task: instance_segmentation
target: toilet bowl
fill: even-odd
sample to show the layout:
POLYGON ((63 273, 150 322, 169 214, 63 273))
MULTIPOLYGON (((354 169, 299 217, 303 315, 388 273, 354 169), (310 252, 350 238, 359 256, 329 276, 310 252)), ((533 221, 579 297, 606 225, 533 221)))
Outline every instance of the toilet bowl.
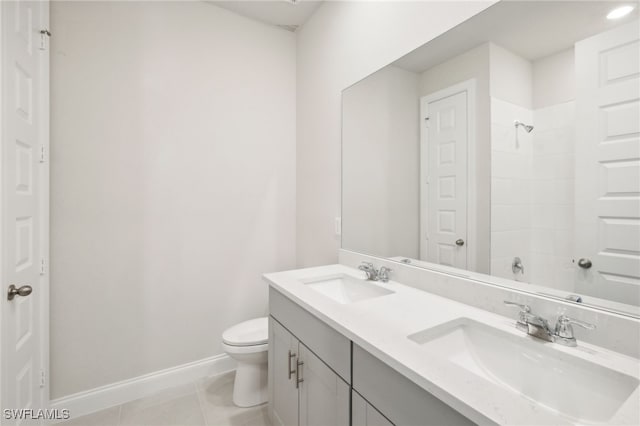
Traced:
POLYGON ((268 392, 267 387, 268 321, 267 317, 246 321, 231 327, 222 334, 222 347, 229 356, 237 361, 237 366, 233 392, 233 403, 240 407, 249 407, 261 404, 267 401, 268 392))

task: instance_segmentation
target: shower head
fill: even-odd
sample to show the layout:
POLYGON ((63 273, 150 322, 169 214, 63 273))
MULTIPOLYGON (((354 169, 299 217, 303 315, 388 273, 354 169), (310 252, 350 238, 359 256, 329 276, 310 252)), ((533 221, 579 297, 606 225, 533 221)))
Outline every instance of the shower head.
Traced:
POLYGON ((518 126, 522 126, 525 130, 528 134, 529 133, 534 129, 534 126, 526 124, 517 120, 514 123, 516 130, 518 126))

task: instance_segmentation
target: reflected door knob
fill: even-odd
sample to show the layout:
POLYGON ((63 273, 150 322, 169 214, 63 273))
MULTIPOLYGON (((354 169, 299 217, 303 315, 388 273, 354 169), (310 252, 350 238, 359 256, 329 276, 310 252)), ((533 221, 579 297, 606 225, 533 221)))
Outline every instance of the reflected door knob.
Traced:
POLYGON ((582 258, 578 260, 578 266, 584 269, 588 269, 592 267, 592 261, 586 258, 582 258))
POLYGON ((7 298, 9 301, 13 300, 16 295, 21 296, 27 296, 31 294, 33 290, 31 286, 27 285, 22 286, 18 288, 15 288, 17 287, 13 284, 9 286, 7 294, 7 298))
POLYGON ((463 239, 459 239, 457 240, 456 240, 455 244, 458 246, 463 246, 465 243, 463 239))

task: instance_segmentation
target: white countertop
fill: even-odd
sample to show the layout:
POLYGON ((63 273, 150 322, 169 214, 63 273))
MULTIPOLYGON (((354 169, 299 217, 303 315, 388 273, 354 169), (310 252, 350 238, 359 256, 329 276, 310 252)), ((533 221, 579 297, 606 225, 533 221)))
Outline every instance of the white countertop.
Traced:
MULTIPOLYGON (((392 281, 374 284, 393 290, 392 294, 348 304, 340 304, 303 284, 302 280, 334 274, 346 274, 362 279, 362 271, 342 265, 329 265, 320 267, 266 274, 264 276, 271 286, 410 380, 478 424, 543 425, 579 424, 557 414, 527 398, 481 378, 444 360, 429 356, 406 336, 463 317, 487 324, 524 339, 534 339, 515 329, 515 320, 504 317, 392 281)), ((554 345, 554 349, 565 352, 636 378, 640 377, 640 361, 630 357, 579 341, 579 347, 571 348, 535 339, 542 345, 554 345)), ((640 389, 636 389, 608 423, 618 425, 625 424, 640 425, 640 389)))

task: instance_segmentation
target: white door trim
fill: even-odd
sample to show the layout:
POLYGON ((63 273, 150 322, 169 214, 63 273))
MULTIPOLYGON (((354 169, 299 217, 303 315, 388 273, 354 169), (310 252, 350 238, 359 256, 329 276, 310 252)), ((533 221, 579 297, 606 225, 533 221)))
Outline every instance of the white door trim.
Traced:
MULTIPOLYGON (((41 90, 38 105, 42 124, 39 130, 40 141, 43 148, 39 175, 41 187, 40 196, 40 241, 42 268, 40 278, 41 289, 40 293, 41 299, 40 303, 41 311, 41 370, 44 377, 43 401, 47 405, 42 408, 49 408, 50 403, 50 322, 50 195, 50 66, 51 36, 47 36, 45 49, 41 51, 42 59, 39 78, 41 90)), ((42 17, 41 28, 50 29, 50 0, 39 0, 42 4, 42 17)))
POLYGON ((475 184, 476 176, 476 95, 476 79, 470 79, 424 96, 420 98, 420 183, 420 253, 427 253, 424 236, 427 228, 426 219, 426 201, 428 197, 426 184, 424 184, 427 174, 428 161, 425 155, 428 145, 428 133, 424 128, 425 119, 428 115, 428 104, 441 99, 463 92, 467 93, 467 203, 467 249, 467 270, 476 271, 477 251, 477 193, 475 184))
MULTIPOLYGON (((5 136, 4 133, 4 107, 1 101, 4 97, 4 60, 1 54, 4 44, 4 7, 0 1, 0 165, 3 165, 3 150, 5 136)), ((0 302, 0 408, 4 399, 4 386, 3 386, 5 350, 4 339, 4 314, 3 303, 0 302)), ((4 249, 3 238, 0 238, 0 289, 2 294, 4 294, 5 283, 3 282, 5 275, 3 269, 4 249)), ((2 232, 1 227, 4 222, 4 194, 2 190, 3 186, 3 176, 0 172, 0 233, 2 232)))

